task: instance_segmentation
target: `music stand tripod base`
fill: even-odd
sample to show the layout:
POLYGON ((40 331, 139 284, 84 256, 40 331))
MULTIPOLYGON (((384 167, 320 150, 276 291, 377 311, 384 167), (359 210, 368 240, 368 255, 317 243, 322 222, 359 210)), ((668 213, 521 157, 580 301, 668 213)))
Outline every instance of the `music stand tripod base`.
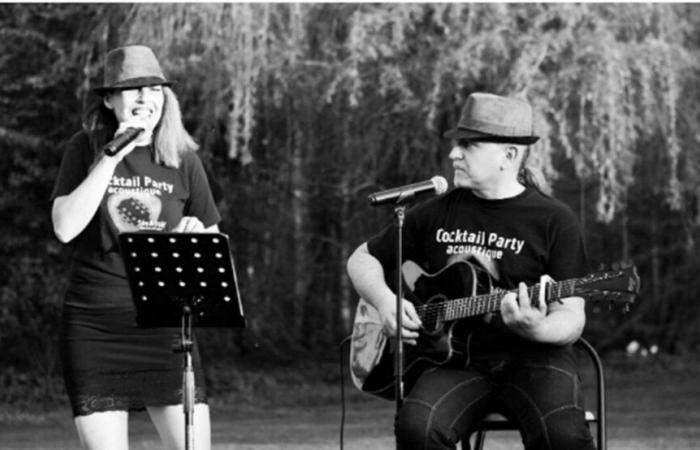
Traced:
POLYGON ((181 337, 177 350, 183 353, 183 406, 185 417, 185 437, 187 450, 193 450, 194 375, 192 365, 192 327, 226 327, 245 328, 245 323, 233 259, 230 252, 228 236, 221 233, 172 233, 131 232, 119 234, 120 249, 123 257, 136 311, 137 325, 141 327, 181 327, 181 337))

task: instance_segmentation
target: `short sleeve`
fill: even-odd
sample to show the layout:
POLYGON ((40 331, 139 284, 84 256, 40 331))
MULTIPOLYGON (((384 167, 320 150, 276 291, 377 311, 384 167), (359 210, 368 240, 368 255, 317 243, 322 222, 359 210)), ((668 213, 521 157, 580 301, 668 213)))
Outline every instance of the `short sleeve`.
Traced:
POLYGON ((70 194, 87 177, 92 160, 94 159, 89 144, 87 136, 82 131, 72 136, 65 144, 62 159, 50 198, 51 201, 58 197, 70 194))
POLYGON ((575 214, 566 208, 553 216, 549 227, 550 243, 549 255, 546 273, 556 280, 563 280, 581 277, 587 274, 590 270, 589 263, 582 232, 575 214))
POLYGON ((199 218, 206 228, 213 226, 221 221, 221 217, 214 200, 205 170, 201 161, 197 154, 193 152, 187 152, 183 157, 183 163, 187 166, 185 167, 190 189, 190 196, 186 203, 184 213, 187 216, 193 216, 199 218))
POLYGON ((391 223, 384 228, 377 234, 373 236, 367 241, 368 252, 377 259, 385 269, 393 268, 396 264, 391 258, 395 258, 395 254, 397 233, 395 224, 391 223))
MULTIPOLYGON (((402 232, 403 237, 402 248, 402 262, 409 260, 421 265, 425 262, 426 256, 422 244, 425 239, 424 232, 426 225, 425 221, 432 217, 432 213, 425 210, 432 206, 432 202, 427 202, 415 206, 407 211, 404 222, 402 232)), ((368 250, 374 257, 378 259, 387 272, 396 268, 396 261, 398 228, 394 220, 378 234, 374 236, 367 242, 368 250)))

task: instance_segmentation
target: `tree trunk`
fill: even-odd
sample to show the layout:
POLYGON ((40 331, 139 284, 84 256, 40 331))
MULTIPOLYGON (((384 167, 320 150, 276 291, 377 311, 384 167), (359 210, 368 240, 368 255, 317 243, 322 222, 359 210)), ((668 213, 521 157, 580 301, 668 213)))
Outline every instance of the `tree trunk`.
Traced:
POLYGON ((654 306, 652 310, 661 308, 661 303, 663 302, 662 295, 661 264, 661 257, 659 227, 659 217, 655 208, 652 214, 650 226, 651 228, 650 250, 651 258, 651 301, 654 306))
POLYGON ((303 316, 306 299, 307 273, 311 264, 306 257, 307 240, 305 236, 305 225, 307 216, 308 202, 307 185, 304 174, 304 135, 292 109, 288 110, 290 137, 288 141, 288 154, 290 154, 291 200, 292 236, 293 286, 292 298, 285 300, 292 302, 290 306, 292 314, 288 323, 293 329, 292 337, 301 339, 301 328, 303 324, 303 316))
POLYGON ((621 212, 621 261, 623 265, 630 264, 631 260, 630 252, 629 233, 629 218, 626 203, 625 206, 621 212))

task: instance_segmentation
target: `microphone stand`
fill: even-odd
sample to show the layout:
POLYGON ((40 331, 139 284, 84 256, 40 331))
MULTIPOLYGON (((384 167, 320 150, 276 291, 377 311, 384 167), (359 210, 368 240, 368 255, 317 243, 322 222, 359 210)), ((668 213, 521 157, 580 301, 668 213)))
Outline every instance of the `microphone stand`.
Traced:
POLYGON ((397 246, 396 255, 397 259, 396 302, 396 333, 394 369, 396 409, 397 415, 402 405, 403 399, 403 342, 402 338, 403 308, 402 300, 403 296, 402 252, 403 228, 406 206, 397 204, 394 209, 397 225, 397 246))
POLYGON ((402 271, 403 257, 403 228, 407 203, 415 197, 415 193, 409 192, 398 197, 394 207, 394 214, 396 219, 397 229, 397 234, 396 261, 397 267, 396 274, 396 333, 394 369, 396 409, 397 415, 402 405, 404 393, 403 378, 404 354, 402 334, 403 322, 403 275, 402 271))

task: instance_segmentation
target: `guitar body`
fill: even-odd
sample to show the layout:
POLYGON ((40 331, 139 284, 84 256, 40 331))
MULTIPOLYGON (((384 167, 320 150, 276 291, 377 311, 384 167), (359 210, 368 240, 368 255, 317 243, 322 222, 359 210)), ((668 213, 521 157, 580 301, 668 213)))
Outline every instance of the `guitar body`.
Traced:
MULTIPOLYGON (((389 337, 384 333, 380 315, 374 307, 363 299, 359 299, 353 328, 350 355, 351 376, 356 387, 365 392, 387 399, 393 399, 395 395, 394 355, 395 347, 395 337, 389 337)), ((467 261, 460 261, 449 265, 435 274, 427 274, 411 262, 402 267, 405 284, 404 297, 413 303, 418 309, 434 302, 443 302, 450 298, 472 296, 480 292, 492 290, 491 277, 481 268, 467 261)), ((421 332, 416 345, 404 345, 403 380, 408 391, 421 373, 429 367, 440 366, 450 363, 466 364, 466 343, 454 335, 456 322, 445 323, 439 316, 422 316, 424 328, 421 332)))

